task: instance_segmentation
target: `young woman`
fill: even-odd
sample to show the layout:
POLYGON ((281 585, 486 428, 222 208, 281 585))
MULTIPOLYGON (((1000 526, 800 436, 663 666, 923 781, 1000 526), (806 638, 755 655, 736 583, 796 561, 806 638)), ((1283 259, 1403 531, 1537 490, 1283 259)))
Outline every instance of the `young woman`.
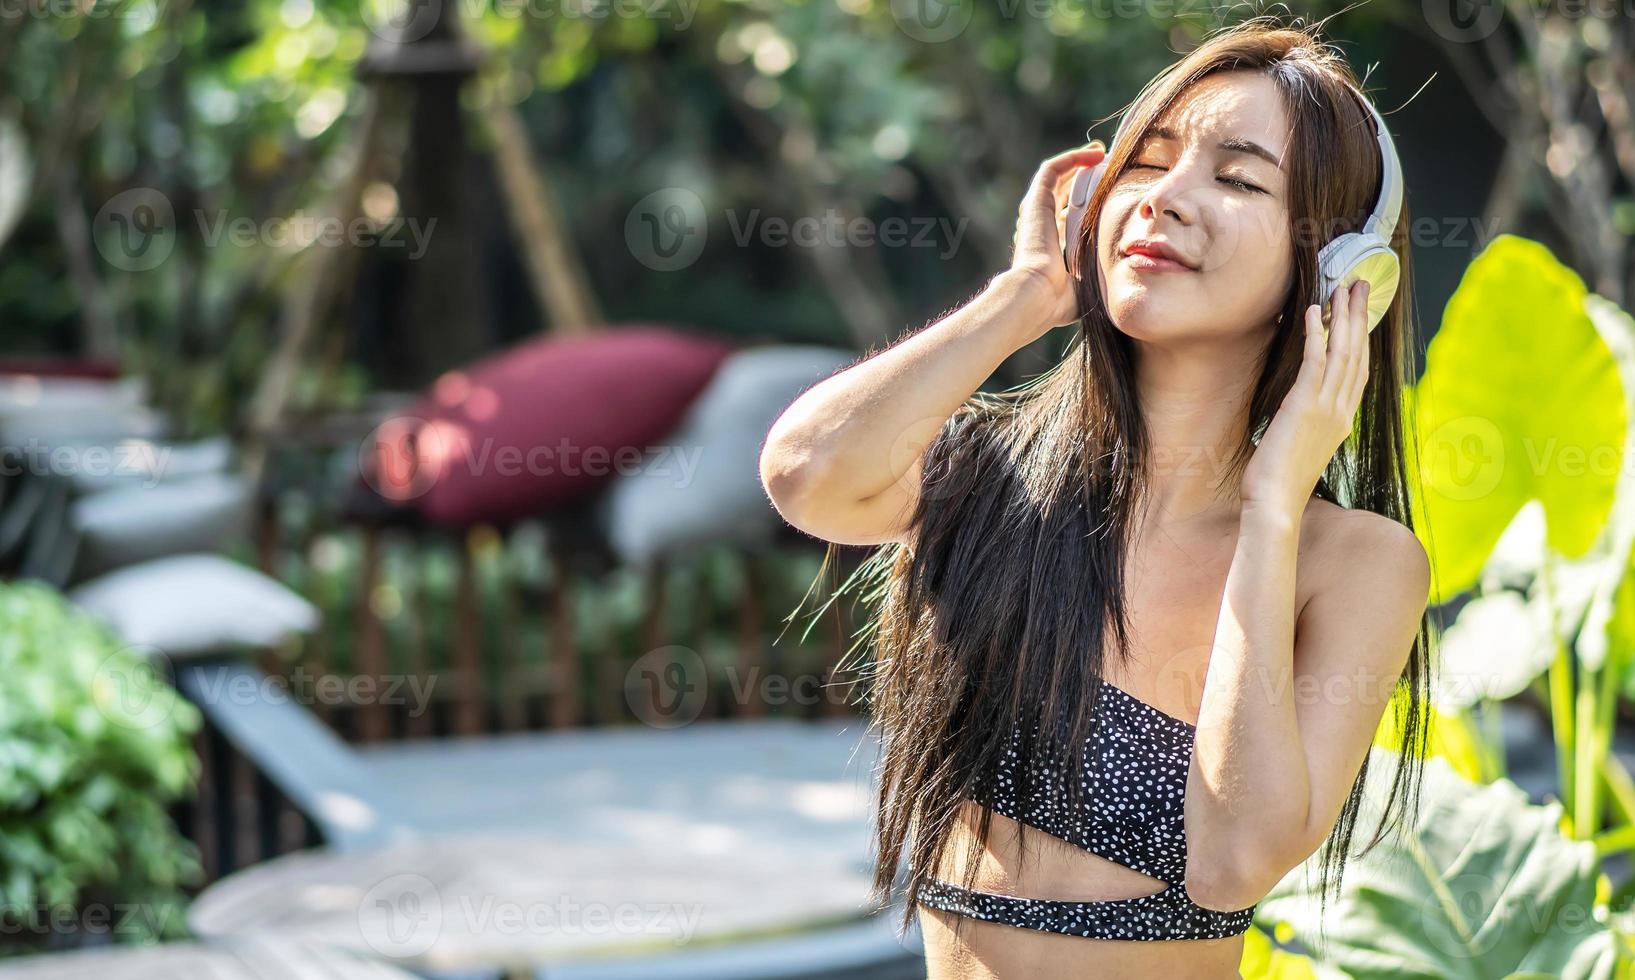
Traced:
POLYGON ((1414 378, 1406 204, 1385 216, 1401 273, 1380 316, 1371 318, 1366 280, 1319 297, 1319 249, 1363 224, 1387 199, 1383 145, 1353 73, 1312 32, 1256 20, 1221 31, 1157 77, 1133 103, 1091 200, 1071 270, 1063 260, 1065 191, 1080 169, 1104 161, 1096 144, 1045 160, 1021 204, 1013 263, 959 311, 807 390, 770 430, 760 465, 767 492, 791 524, 837 544, 882 544, 855 578, 879 577, 868 709, 883 738, 876 823, 876 899, 886 901, 907 858, 905 928, 918 914, 932 977, 1235 977, 1255 903, 1324 842, 1323 898, 1343 874, 1371 742, 1394 697, 1400 746, 1391 799, 1415 807, 1428 718, 1428 559, 1414 531, 1406 484, 1402 388, 1414 378), (1079 328, 1062 363, 1022 388, 995 396, 976 388, 1009 354, 1066 321, 1079 328))

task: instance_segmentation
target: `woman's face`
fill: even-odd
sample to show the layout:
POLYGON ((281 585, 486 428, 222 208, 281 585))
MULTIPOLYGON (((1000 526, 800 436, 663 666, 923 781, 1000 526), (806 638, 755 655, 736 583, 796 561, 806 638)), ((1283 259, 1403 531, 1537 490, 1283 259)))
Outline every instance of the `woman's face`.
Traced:
POLYGON ((1225 72, 1207 76, 1195 84, 1151 127, 1107 197, 1097 230, 1098 278, 1112 320, 1122 332, 1137 339, 1157 342, 1237 336, 1269 327, 1278 315, 1293 276, 1284 159, 1289 127, 1274 82, 1255 72, 1225 72), (1151 260, 1126 254, 1132 244, 1142 239, 1167 241, 1191 269, 1153 268, 1151 260), (1263 158, 1250 144, 1263 149, 1270 159, 1263 158))

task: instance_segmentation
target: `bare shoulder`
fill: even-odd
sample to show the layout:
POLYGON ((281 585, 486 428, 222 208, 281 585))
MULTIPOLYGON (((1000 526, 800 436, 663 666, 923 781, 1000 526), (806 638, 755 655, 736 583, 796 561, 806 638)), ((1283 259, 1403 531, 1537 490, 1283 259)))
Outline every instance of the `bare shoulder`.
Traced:
POLYGON ((1391 603, 1422 610, 1428 595, 1430 580, 1429 558, 1415 531, 1393 519, 1370 511, 1344 508, 1329 501, 1313 498, 1302 517, 1300 548, 1303 566, 1312 569, 1311 587, 1307 600, 1321 590, 1340 588, 1354 594, 1360 588, 1391 603))

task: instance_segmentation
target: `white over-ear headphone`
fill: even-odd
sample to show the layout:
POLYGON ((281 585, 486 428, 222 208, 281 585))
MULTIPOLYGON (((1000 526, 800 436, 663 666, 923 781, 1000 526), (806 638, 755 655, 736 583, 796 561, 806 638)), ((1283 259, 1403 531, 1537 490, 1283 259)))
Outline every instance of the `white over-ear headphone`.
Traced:
MULTIPOLYGON (((1390 243, 1401 208, 1403 189, 1400 164, 1385 121, 1367 97, 1358 92, 1359 100, 1367 107, 1374 120, 1383 168, 1381 191, 1374 210, 1359 231, 1341 235, 1324 245, 1318 253, 1319 295, 1310 302, 1322 303, 1325 322, 1329 315, 1329 302, 1335 290, 1363 278, 1370 283, 1368 328, 1371 332, 1387 311, 1400 283, 1400 262, 1390 243)), ((1105 170, 1107 157, 1094 167, 1081 170, 1070 190, 1063 256, 1071 270, 1090 196, 1105 170)), ((1128 115, 1114 134, 1115 146, 1125 131, 1128 115)))

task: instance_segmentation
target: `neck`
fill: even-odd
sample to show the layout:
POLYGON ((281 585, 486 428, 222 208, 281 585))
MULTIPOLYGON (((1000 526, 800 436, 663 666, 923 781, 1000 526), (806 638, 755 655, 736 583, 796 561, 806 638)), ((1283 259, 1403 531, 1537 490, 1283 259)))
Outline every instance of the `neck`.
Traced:
POLYGON ((1146 499, 1151 518, 1161 523, 1179 523, 1235 515, 1241 507, 1241 495, 1227 468, 1232 454, 1245 437, 1249 401, 1258 365, 1247 343, 1162 347, 1150 344, 1137 344, 1136 375, 1138 400, 1147 430, 1151 452, 1146 499))

